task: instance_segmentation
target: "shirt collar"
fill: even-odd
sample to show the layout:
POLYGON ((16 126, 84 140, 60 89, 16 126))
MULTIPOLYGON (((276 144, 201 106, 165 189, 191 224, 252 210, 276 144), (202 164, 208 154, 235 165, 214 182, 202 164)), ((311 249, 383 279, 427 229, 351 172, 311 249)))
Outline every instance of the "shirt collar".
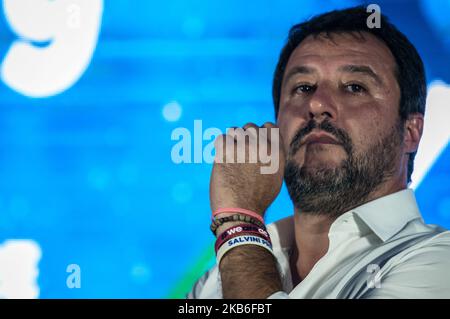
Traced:
POLYGON ((352 212, 362 220, 383 242, 387 241, 399 232, 411 221, 418 218, 422 219, 413 190, 411 189, 406 189, 399 191, 366 203, 353 209, 352 212))
MULTIPOLYGON (((335 228, 344 220, 351 217, 358 226, 362 228, 361 221, 384 242, 390 239, 405 227, 408 222, 418 218, 423 219, 419 211, 414 193, 412 189, 405 189, 394 193, 390 194, 366 203, 347 212, 338 217, 333 223, 330 229, 335 228)), ((290 216, 268 226, 271 233, 272 241, 277 243, 281 249, 287 249, 291 247, 294 239, 294 225, 293 216, 290 216)))

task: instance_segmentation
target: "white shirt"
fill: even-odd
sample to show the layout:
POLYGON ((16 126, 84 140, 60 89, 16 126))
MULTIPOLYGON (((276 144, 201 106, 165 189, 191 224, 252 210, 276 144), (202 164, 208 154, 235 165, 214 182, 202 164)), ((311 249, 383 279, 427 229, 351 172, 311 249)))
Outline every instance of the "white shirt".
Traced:
MULTIPOLYGON (((370 289, 361 296, 361 298, 450 298, 450 232, 434 225, 425 225, 418 208, 412 189, 406 189, 364 204, 341 215, 333 222, 328 233, 329 245, 327 253, 317 262, 309 273, 297 286, 293 287, 289 262, 289 255, 295 242, 293 216, 285 218, 267 226, 272 240, 274 254, 277 260, 284 290, 273 294, 268 298, 340 298, 336 287, 346 280, 342 270, 355 268, 358 260, 362 255, 371 251, 382 255, 388 251, 394 240, 421 233, 432 235, 408 248, 394 252, 394 256, 372 275, 373 283, 376 288, 370 289)), ((221 282, 217 264, 196 282, 187 298, 222 298, 221 282)))

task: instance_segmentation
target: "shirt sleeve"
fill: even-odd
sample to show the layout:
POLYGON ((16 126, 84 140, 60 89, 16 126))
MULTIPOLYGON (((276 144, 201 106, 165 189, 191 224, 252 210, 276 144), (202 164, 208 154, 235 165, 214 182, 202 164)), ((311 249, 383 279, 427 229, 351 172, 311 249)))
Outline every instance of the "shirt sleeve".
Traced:
POLYGON ((222 290, 220 275, 217 265, 209 270, 201 277, 196 281, 191 290, 186 297, 189 299, 223 299, 222 290))
MULTIPOLYGON (((187 295, 187 299, 223 299, 222 290, 220 276, 217 266, 215 266, 208 271, 201 277, 196 281, 191 290, 187 295)), ((278 291, 269 296, 267 299, 290 299, 290 296, 286 292, 282 291, 278 291)))
POLYGON ((432 299, 450 298, 450 277, 449 273, 450 265, 450 240, 447 238, 437 243, 418 248, 396 261, 394 265, 388 270, 385 273, 381 272, 378 288, 374 288, 366 293, 362 298, 375 299, 389 299, 393 298, 414 299, 432 299))
POLYGON ((274 293, 268 297, 266 298, 269 299, 291 299, 291 298, 286 292, 282 291, 279 291, 274 293))

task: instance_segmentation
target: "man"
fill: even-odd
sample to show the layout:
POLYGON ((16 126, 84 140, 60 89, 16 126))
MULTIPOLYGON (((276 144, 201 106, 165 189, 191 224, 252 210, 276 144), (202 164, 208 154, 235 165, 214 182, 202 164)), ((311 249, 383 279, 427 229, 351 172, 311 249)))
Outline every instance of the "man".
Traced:
MULTIPOLYGON (((292 28, 286 45, 283 49, 274 76, 273 93, 277 123, 280 134, 280 168, 276 174, 264 175, 259 172, 260 163, 235 164, 215 162, 211 178, 210 198, 212 210, 233 207, 248 209, 262 216, 278 194, 284 177, 295 210, 294 215, 268 226, 273 246, 273 256, 268 250, 256 245, 242 245, 229 250, 215 267, 197 281, 188 297, 197 298, 450 298, 450 233, 436 226, 424 224, 417 206, 413 191, 406 187, 411 179, 414 158, 422 134, 426 95, 426 83, 422 61, 412 44, 382 15, 380 28, 368 29, 366 8, 358 7, 323 14, 292 28)), ((237 222, 226 222, 217 229, 218 235, 237 222)), ((255 124, 249 123, 242 129, 261 131, 255 124)), ((277 126, 267 122, 263 127, 272 130, 277 126)))

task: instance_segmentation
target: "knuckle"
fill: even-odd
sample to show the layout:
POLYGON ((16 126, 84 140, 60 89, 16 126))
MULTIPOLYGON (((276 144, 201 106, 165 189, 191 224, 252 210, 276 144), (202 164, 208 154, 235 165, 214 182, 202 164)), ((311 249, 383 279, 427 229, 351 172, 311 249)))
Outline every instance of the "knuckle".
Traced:
POLYGON ((276 127, 276 125, 272 122, 265 122, 262 127, 271 128, 276 127))
POLYGON ((252 122, 249 122, 243 126, 244 129, 253 128, 251 127, 256 128, 257 128, 257 125, 256 124, 252 122))

